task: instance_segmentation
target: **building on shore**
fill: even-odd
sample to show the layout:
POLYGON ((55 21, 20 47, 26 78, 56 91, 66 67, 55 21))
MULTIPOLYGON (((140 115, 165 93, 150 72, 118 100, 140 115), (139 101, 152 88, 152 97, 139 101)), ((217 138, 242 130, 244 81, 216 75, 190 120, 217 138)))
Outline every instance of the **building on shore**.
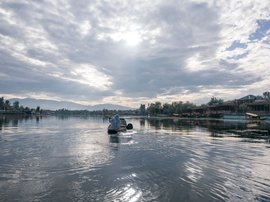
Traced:
POLYGON ((244 119, 247 112, 257 114, 260 116, 264 116, 270 119, 270 101, 265 99, 261 96, 248 95, 238 99, 228 101, 221 103, 216 103, 211 105, 207 105, 202 107, 198 107, 193 109, 190 116, 195 117, 201 117, 222 118, 231 118, 244 119))

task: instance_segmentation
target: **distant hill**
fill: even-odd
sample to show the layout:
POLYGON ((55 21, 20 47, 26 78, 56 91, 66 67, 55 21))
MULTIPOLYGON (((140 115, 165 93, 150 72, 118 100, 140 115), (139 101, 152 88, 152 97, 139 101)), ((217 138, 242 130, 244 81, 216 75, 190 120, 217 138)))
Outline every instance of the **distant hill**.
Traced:
POLYGON ((41 109, 48 109, 52 110, 63 109, 63 108, 71 110, 88 110, 90 111, 107 109, 110 110, 129 110, 133 108, 131 108, 119 105, 109 104, 88 105, 83 105, 72 102, 62 101, 49 100, 43 99, 38 99, 26 98, 24 99, 14 98, 8 100, 12 103, 15 101, 19 101, 19 104, 24 106, 25 107, 35 108, 40 105, 41 109))

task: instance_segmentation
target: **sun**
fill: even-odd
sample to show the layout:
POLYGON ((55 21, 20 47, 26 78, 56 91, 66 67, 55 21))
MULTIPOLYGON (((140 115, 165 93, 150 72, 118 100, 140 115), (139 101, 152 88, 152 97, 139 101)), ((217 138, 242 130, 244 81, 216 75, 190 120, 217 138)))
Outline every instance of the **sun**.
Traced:
POLYGON ((127 30, 121 30, 111 34, 110 35, 109 37, 114 41, 117 42, 123 42, 128 46, 129 46, 133 47, 138 45, 142 40, 142 35, 137 31, 131 30, 133 31, 127 30))
POLYGON ((141 41, 141 40, 140 36, 138 32, 125 32, 127 33, 123 34, 123 39, 129 47, 130 46, 137 46, 141 41))

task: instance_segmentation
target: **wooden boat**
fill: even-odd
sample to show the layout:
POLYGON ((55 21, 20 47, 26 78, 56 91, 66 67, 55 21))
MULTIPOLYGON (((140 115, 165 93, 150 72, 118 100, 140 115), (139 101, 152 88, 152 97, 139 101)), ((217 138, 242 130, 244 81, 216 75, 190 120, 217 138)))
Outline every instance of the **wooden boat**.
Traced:
POLYGON ((260 117, 262 116, 252 113, 246 113, 246 119, 249 120, 264 120, 267 118, 263 117, 260 117))
POLYGON ((108 127, 108 134, 117 134, 119 132, 126 132, 124 131, 133 129, 133 125, 131 123, 127 124, 125 119, 124 118, 120 118, 120 127, 116 130, 112 128, 111 127, 111 123, 108 127))

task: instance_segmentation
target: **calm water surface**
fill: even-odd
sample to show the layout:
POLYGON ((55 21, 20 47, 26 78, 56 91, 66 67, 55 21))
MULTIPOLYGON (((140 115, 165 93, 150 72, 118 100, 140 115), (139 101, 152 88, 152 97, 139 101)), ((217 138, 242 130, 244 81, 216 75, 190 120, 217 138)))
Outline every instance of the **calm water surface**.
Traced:
POLYGON ((110 137, 106 132, 108 121, 98 117, 90 117, 86 118, 78 117, 50 117, 39 119, 20 119, 0 117, 0 201, 159 201, 266 201, 270 201, 270 148, 269 139, 270 123, 264 122, 207 121, 162 119, 127 118, 127 122, 133 123, 134 129, 117 137, 110 137))

